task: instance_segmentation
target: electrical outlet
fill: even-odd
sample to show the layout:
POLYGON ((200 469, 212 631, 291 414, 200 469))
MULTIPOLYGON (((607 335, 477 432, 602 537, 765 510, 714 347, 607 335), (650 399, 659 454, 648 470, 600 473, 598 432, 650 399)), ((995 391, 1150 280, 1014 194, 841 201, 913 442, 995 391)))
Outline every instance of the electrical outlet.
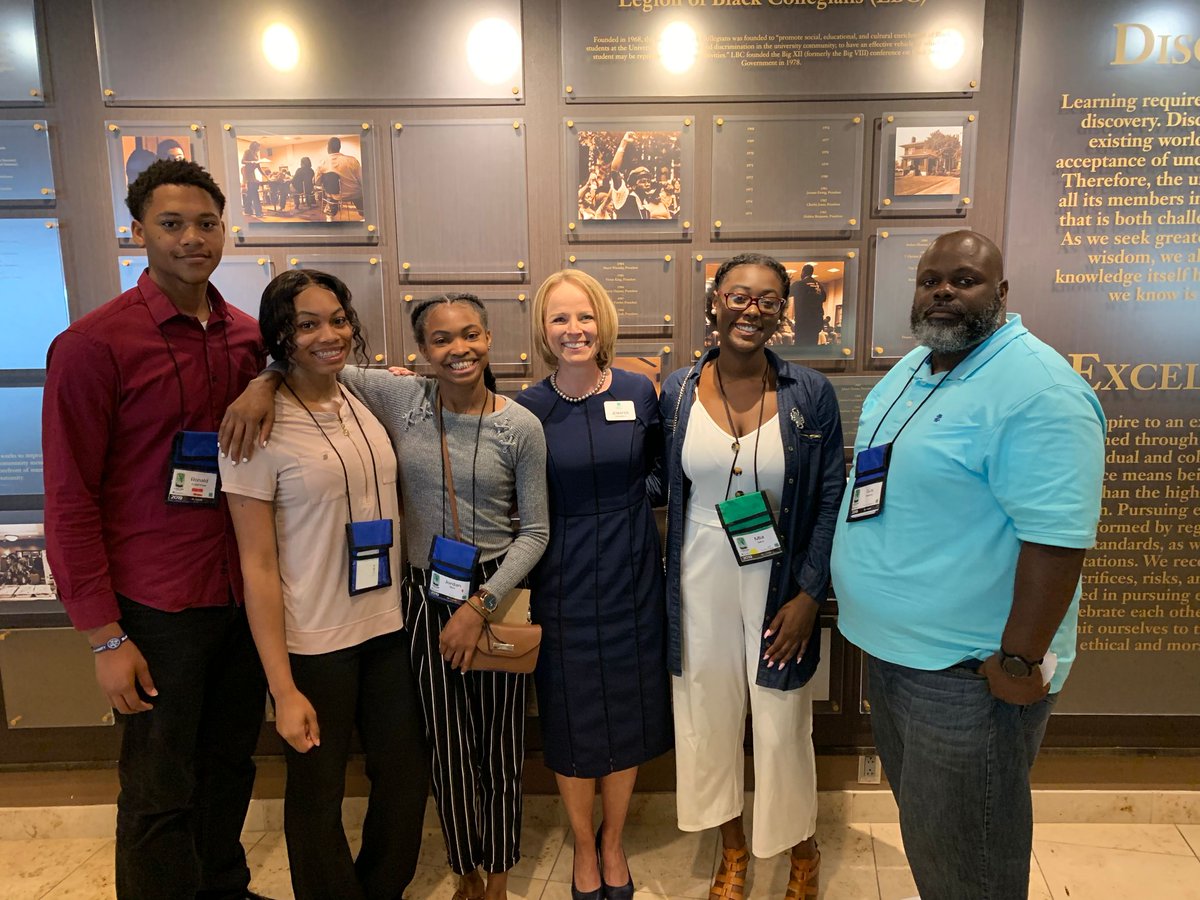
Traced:
POLYGON ((859 755, 858 762, 858 782, 861 784, 879 784, 881 781, 881 768, 878 756, 873 754, 859 755))

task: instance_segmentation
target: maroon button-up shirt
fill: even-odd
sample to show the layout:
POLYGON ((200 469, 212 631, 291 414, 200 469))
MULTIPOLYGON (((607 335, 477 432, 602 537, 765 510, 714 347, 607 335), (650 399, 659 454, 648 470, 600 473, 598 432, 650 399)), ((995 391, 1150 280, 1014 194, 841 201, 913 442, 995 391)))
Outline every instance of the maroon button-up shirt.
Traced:
POLYGON ((256 320, 227 304, 211 283, 207 289, 211 310, 206 328, 194 317, 183 315, 153 282, 146 271, 133 288, 72 324, 49 347, 43 409, 46 550, 63 604, 76 628, 86 631, 120 619, 116 593, 163 612, 224 605, 233 597, 241 603, 242 587, 235 538, 222 494, 217 508, 176 506, 165 503, 173 438, 179 430, 216 431, 227 406, 260 370, 266 358, 256 320))

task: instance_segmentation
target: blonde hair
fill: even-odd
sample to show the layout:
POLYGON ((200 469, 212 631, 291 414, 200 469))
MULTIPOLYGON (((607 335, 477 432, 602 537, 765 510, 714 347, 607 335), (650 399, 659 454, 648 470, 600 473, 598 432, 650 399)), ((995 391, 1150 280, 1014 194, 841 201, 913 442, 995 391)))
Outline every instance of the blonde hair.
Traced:
POLYGON ((564 283, 569 283, 585 293, 595 314, 597 329, 597 350, 595 358, 600 368, 607 368, 613 360, 618 328, 616 308, 604 287, 592 276, 580 270, 568 268, 555 273, 545 279, 538 289, 534 299, 534 344, 542 359, 551 367, 557 366, 558 358, 552 351, 547 340, 545 318, 549 295, 553 289, 564 283))

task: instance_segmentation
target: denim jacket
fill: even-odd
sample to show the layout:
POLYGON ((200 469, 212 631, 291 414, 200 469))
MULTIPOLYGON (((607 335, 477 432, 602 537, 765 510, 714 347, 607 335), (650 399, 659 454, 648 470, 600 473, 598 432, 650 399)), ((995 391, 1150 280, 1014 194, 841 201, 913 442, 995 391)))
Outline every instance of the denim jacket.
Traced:
MULTIPOLYGON (((784 604, 803 591, 820 603, 827 598, 830 580, 830 556, 835 524, 845 483, 844 447, 839 408, 832 385, 822 374, 784 360, 768 349, 765 355, 777 375, 777 402, 785 454, 785 482, 779 514, 779 530, 786 552, 769 563, 772 569, 762 632, 784 604)), ((703 365, 718 356, 719 348, 712 348, 690 368, 674 371, 663 386, 660 402, 665 438, 665 452, 656 483, 667 491, 666 577, 669 633, 668 666, 673 675, 682 675, 681 598, 680 563, 690 482, 683 472, 682 451, 694 394, 703 365)), ((771 639, 762 639, 756 681, 759 686, 784 690, 798 689, 810 680, 819 662, 820 644, 816 628, 801 660, 770 669, 762 659, 771 639)))

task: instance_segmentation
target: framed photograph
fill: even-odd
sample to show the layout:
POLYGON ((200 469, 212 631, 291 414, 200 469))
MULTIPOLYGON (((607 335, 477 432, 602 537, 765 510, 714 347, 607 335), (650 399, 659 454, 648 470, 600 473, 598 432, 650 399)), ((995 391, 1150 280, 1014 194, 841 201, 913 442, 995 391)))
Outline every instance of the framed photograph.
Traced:
POLYGON ((403 337, 403 361, 396 362, 422 374, 429 374, 429 368, 420 352, 411 328, 411 310, 421 301, 445 293, 472 293, 482 301, 488 313, 487 329, 491 331, 493 340, 489 360, 494 374, 507 390, 518 384, 526 384, 535 354, 531 330, 532 294, 527 289, 516 287, 505 290, 494 288, 481 289, 477 286, 457 285, 406 289, 401 296, 402 306, 396 313, 400 320, 403 337))
POLYGON ((749 237, 827 236, 847 238, 859 230, 862 205, 862 162, 865 127, 863 114, 849 112, 832 115, 765 116, 718 116, 713 118, 712 223, 711 233, 714 239, 749 237))
POLYGON ((607 291, 618 313, 618 335, 652 332, 671 332, 674 328, 674 310, 676 297, 677 267, 676 254, 624 252, 610 255, 586 254, 568 254, 565 265, 579 269, 594 277, 607 291))
POLYGON ((520 119, 409 121, 392 123, 392 144, 397 200, 397 229, 401 283, 470 280, 516 282, 527 281, 529 248, 527 211, 525 126, 520 119))
MULTIPOLYGON (((113 206, 115 236, 122 242, 131 242, 130 228, 131 217, 126 204, 129 184, 154 162, 161 159, 188 160, 208 168, 204 139, 205 129, 199 122, 137 122, 105 121, 105 131, 113 206)), ((227 195, 227 203, 232 202, 227 185, 222 184, 222 189, 227 195)), ((212 172, 215 180, 222 182, 222 172, 212 172)))
POLYGON ((565 156, 564 215, 566 235, 574 240, 656 240, 686 237, 691 228, 692 180, 694 176, 694 125, 692 116, 677 118, 602 120, 565 119, 564 152, 565 156))
MULTIPOLYGON (((788 295, 777 330, 768 345, 783 358, 798 360, 845 360, 854 358, 859 290, 859 251, 855 248, 776 249, 771 253, 787 270, 790 280, 788 295)), ((717 345, 716 321, 712 306, 715 276, 722 263, 735 254, 705 255, 697 263, 703 289, 701 308, 703 312, 703 348, 717 345)))
MULTIPOLYGON (((226 302, 257 319, 262 291, 274 276, 274 266, 267 256, 235 256, 226 254, 210 278, 211 283, 217 287, 226 302)), ((120 281, 120 289, 123 293, 135 286, 146 266, 146 257, 142 255, 123 255, 118 257, 118 269, 120 281)))
POLYGON ((357 257, 346 254, 330 254, 298 253, 287 257, 288 267, 295 269, 313 269, 333 275, 345 283, 351 293, 352 305, 359 318, 363 336, 367 342, 368 362, 372 365, 390 365, 384 304, 384 278, 382 261, 378 256, 357 257))
POLYGON ((926 248, 940 235, 955 229, 950 227, 934 228, 909 227, 881 229, 877 231, 875 243, 875 261, 871 339, 871 358, 876 359, 898 359, 917 346, 910 323, 917 266, 926 248))
POLYGON ((312 243, 375 243, 378 239, 374 141, 371 123, 311 122, 257 122, 227 123, 222 126, 227 205, 234 242, 243 244, 312 243))
POLYGON ((975 138, 979 116, 974 112, 916 112, 885 115, 881 121, 879 139, 879 175, 875 213, 887 216, 910 216, 924 214, 964 216, 973 201, 975 138))
POLYGON ((43 600, 52 600, 57 598, 53 576, 46 558, 44 528, 42 524, 23 525, 1 524, 0 529, 0 602, 43 600))

